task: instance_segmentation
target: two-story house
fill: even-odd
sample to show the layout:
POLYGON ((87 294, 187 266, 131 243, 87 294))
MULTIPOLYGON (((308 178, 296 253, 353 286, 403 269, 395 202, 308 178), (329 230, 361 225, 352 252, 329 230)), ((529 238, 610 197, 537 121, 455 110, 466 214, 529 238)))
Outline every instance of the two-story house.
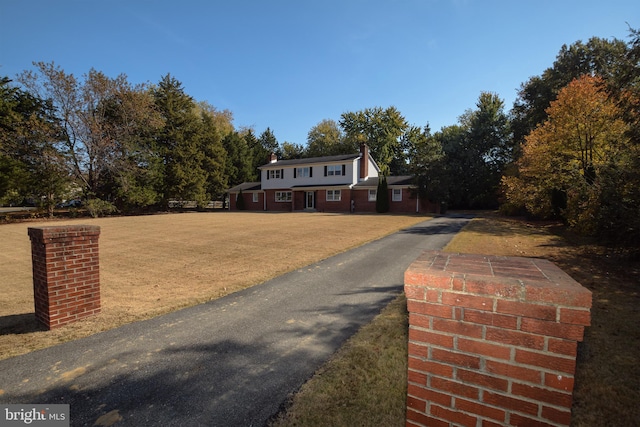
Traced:
MULTIPOLYGON (((261 181, 243 183, 228 190, 230 210, 237 210, 237 198, 242 193, 245 209, 256 211, 303 211, 342 212, 375 212, 379 174, 379 167, 371 156, 366 144, 361 144, 360 153, 291 160, 278 160, 275 155, 271 156, 270 162, 260 167, 261 181)), ((412 189, 412 176, 391 176, 387 178, 390 212, 434 212, 437 207, 419 199, 412 189)))

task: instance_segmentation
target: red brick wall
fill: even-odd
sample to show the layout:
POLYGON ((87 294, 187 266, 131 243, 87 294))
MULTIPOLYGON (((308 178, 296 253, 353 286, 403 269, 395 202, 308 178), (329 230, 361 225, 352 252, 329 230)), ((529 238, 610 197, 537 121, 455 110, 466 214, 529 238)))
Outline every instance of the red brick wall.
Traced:
MULTIPOLYGON (((242 193, 245 203, 245 209, 249 211, 260 211, 264 210, 264 193, 258 193, 258 202, 253 202, 253 193, 242 193)), ((229 201, 230 205, 229 207, 231 211, 237 211, 237 193, 230 193, 229 201)))
POLYGON ((376 201, 368 201, 368 190, 352 190, 352 197, 355 203, 355 213, 361 213, 363 212, 368 213, 376 212, 376 201))
POLYGON ((100 291, 98 238, 100 233, 100 227, 79 225, 80 226, 61 226, 29 228, 28 233, 31 240, 35 311, 36 319, 49 330, 100 312, 100 291))
POLYGON ((507 425, 566 426, 570 424, 577 345, 583 338, 584 327, 590 324, 591 293, 550 262, 538 259, 451 254, 430 250, 417 259, 405 273, 405 289, 409 314, 409 332, 407 426, 490 426, 507 425))
MULTIPOLYGON (((285 189, 283 190, 266 190, 265 192, 267 211, 281 211, 288 212, 292 211, 292 206, 293 208, 292 202, 275 202, 275 195, 276 191, 291 191, 285 189)), ((293 193, 292 196, 293 199, 293 193)))
POLYGON ((341 201, 326 201, 326 190, 322 190, 316 191, 316 210, 323 212, 350 212, 351 198, 350 198, 352 190, 341 188, 343 189, 339 189, 341 192, 341 201))

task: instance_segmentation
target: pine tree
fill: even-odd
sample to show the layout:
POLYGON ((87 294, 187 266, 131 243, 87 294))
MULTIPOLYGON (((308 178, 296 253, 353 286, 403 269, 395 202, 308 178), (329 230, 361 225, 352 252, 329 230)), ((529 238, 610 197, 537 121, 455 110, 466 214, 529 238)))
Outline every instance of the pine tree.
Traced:
POLYGON ((381 213, 385 213, 389 211, 389 198, 387 181, 385 176, 381 176, 378 183, 376 199, 376 212, 381 213))

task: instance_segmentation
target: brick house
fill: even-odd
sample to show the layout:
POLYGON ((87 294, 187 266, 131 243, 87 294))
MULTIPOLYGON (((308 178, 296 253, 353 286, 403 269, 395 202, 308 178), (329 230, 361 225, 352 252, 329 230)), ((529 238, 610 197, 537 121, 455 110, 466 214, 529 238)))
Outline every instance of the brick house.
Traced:
MULTIPOLYGON (((237 199, 241 191, 246 211, 272 211, 375 212, 377 190, 379 179, 379 167, 371 156, 366 144, 362 144, 359 153, 302 159, 280 160, 272 154, 270 162, 260 167, 261 182, 246 182, 229 189, 229 210, 237 210, 237 199)), ((419 199, 413 189, 412 176, 389 176, 387 180, 389 195, 389 212, 403 213, 437 212, 439 206, 419 199)))

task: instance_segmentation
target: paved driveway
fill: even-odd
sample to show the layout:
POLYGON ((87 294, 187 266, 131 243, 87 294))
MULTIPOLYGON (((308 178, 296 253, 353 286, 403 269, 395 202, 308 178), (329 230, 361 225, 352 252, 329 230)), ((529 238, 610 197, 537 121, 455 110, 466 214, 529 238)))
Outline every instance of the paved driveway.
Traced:
POLYGON ((72 426, 112 425, 121 426, 262 426, 279 408, 289 395, 297 390, 358 328, 367 323, 390 301, 402 291, 404 270, 424 249, 441 249, 469 219, 462 217, 440 217, 229 296, 149 320, 135 323, 89 337, 0 362, 0 403, 70 403, 72 426))

